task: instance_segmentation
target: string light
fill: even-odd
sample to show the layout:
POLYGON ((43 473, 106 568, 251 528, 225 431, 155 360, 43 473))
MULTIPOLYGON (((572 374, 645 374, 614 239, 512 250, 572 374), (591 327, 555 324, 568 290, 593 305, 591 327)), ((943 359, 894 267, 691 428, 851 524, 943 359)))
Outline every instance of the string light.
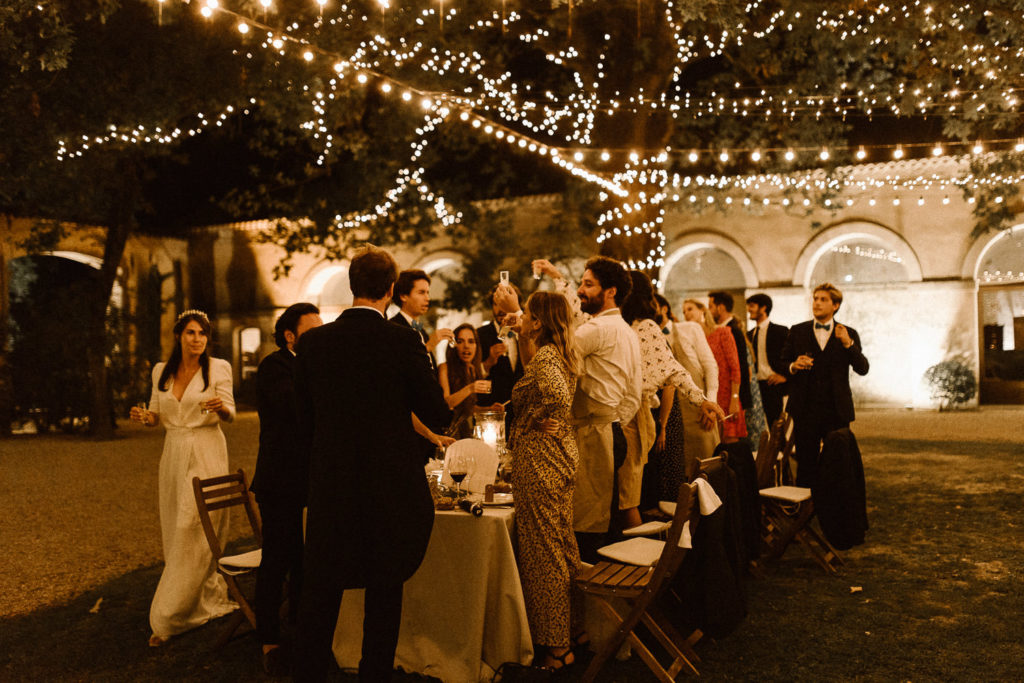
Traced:
MULTIPOLYGON (((1024 51, 1000 43, 991 51, 968 45, 950 60, 959 75, 951 84, 948 79, 855 87, 824 88, 800 92, 786 86, 749 88, 737 83, 721 92, 627 93, 604 94, 606 54, 598 55, 595 83, 573 68, 582 55, 548 28, 525 28, 521 13, 487 10, 473 18, 478 5, 421 9, 416 22, 424 29, 460 19, 469 31, 489 31, 500 24, 502 33, 525 44, 547 44, 546 59, 574 79, 577 88, 567 96, 520 86, 509 71, 496 73, 478 52, 454 50, 405 37, 388 40, 378 35, 363 41, 350 55, 334 55, 289 33, 300 28, 296 21, 282 32, 221 7, 216 0, 207 0, 199 10, 208 18, 218 11, 239 19, 238 32, 247 34, 250 24, 268 32, 260 47, 284 53, 290 43, 299 46, 304 61, 328 60, 339 80, 352 75, 360 86, 377 79, 382 94, 401 93, 401 100, 423 109, 434 123, 417 129, 417 144, 426 145, 425 135, 444 120, 458 121, 516 149, 532 153, 597 186, 610 204, 605 223, 643 235, 660 235, 659 218, 667 200, 666 189, 682 179, 663 173, 669 157, 684 158, 692 165, 700 162, 700 150, 623 150, 594 144, 598 116, 662 112, 676 119, 750 117, 797 122, 801 117, 845 120, 847 116, 894 117, 932 115, 973 121, 986 116, 1017 115, 1023 88, 1005 87, 994 93, 991 81, 1016 82, 1019 75, 1013 71, 1024 57, 1024 51), (443 91, 425 90, 390 74, 413 73, 417 67, 452 87, 443 91), (644 216, 639 223, 625 216, 644 216)), ((975 8, 871 5, 854 11, 827 6, 804 15, 791 8, 770 8, 760 0, 749 1, 746 14, 757 21, 740 21, 712 35, 693 35, 679 19, 678 0, 665 0, 664 15, 675 49, 674 70, 677 77, 692 60, 719 57, 728 47, 793 29, 795 24, 809 25, 844 40, 882 44, 881 26, 909 17, 926 27, 913 47, 927 49, 933 36, 966 33, 978 16, 975 8)), ((916 145, 861 145, 852 153, 839 145, 777 149, 728 147, 705 153, 722 164, 762 164, 780 156, 787 162, 852 158, 863 163, 870 152, 888 151, 900 163, 916 145)), ((839 173, 838 185, 824 191, 837 192, 860 187, 962 187, 964 182, 995 185, 1008 179, 998 175, 867 179, 859 178, 852 186, 839 173)), ((168 142, 183 134, 114 127, 102 135, 59 144, 58 159, 80 156, 89 144, 168 142)), ((331 152, 333 138, 324 121, 338 83, 333 78, 328 92, 310 92, 313 116, 302 126, 324 145, 316 163, 323 165, 331 152)), ((822 172, 813 170, 782 176, 765 176, 764 186, 788 192, 793 182, 806 184, 822 172)), ((319 18, 317 26, 342 26, 371 21, 342 1, 334 18, 319 18)), ((959 142, 927 143, 937 161, 964 148, 959 142)), ((970 152, 980 156, 987 149, 1012 149, 1009 141, 978 141, 970 152)), ((190 136, 213 123, 201 115, 199 124, 186 130, 190 136)), ((728 183, 739 188, 752 176, 732 176, 728 183)), ((1012 150, 1024 153, 1024 140, 1014 139, 1012 150)), ((406 177, 422 180, 410 164, 406 177)), ((389 0, 377 0, 382 12, 390 8, 389 0)), ((644 263, 658 261, 656 248, 644 263)), ((272 0, 260 0, 265 14, 272 0)), ((327 0, 315 0, 322 12, 327 0)), ((986 12, 987 24, 997 22, 986 12)))

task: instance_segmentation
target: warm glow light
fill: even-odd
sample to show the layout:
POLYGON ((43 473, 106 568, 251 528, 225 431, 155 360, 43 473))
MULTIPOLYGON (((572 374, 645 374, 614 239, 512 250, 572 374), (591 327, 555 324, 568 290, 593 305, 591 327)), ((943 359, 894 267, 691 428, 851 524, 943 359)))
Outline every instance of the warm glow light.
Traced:
POLYGON ((864 160, 867 155, 866 149, 862 146, 858 148, 858 149, 855 155, 857 160, 864 160))
POLYGON ((903 158, 905 153, 901 145, 897 145, 897 146, 893 153, 893 159, 899 160, 903 158))
POLYGON ((237 29, 240 33, 244 35, 249 32, 250 28, 245 22, 238 23, 237 29))
POLYGON ((786 161, 792 162, 795 158, 795 152, 791 149, 790 149, 785 152, 784 157, 786 161))

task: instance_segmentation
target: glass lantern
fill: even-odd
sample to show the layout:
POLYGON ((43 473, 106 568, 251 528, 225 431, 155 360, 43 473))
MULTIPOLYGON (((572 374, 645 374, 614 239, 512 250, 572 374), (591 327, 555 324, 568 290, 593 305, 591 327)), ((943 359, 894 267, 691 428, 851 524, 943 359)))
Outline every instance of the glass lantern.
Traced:
POLYGON ((497 449, 505 446, 505 420, 503 411, 481 411, 474 414, 474 428, 473 437, 483 441, 493 448, 497 449))

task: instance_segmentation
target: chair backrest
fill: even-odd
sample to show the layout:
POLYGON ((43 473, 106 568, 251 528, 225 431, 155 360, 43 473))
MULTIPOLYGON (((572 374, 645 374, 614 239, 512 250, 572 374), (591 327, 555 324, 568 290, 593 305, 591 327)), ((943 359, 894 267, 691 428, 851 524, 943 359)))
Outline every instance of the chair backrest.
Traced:
POLYGON ((777 471, 776 477, 779 485, 792 485, 795 479, 790 460, 795 452, 795 432, 792 417, 784 411, 780 414, 779 440, 776 463, 777 471))
POLYGON ((262 547, 262 540, 260 520, 248 488, 244 471, 240 469, 235 473, 204 479, 195 476, 192 481, 194 493, 201 524, 216 561, 223 556, 223 548, 216 534, 210 516, 210 511, 239 506, 243 506, 257 542, 262 547))
POLYGON ((710 458, 703 459, 698 461, 700 474, 705 475, 705 478, 708 478, 723 467, 727 465, 728 459, 728 453, 722 452, 721 454, 710 458))
POLYGON ((662 553, 656 564, 648 585, 655 590, 666 582, 670 581, 682 562, 688 549, 680 545, 684 527, 688 521, 690 538, 694 537, 700 515, 697 491, 697 485, 684 482, 680 486, 675 513, 667 533, 662 553))

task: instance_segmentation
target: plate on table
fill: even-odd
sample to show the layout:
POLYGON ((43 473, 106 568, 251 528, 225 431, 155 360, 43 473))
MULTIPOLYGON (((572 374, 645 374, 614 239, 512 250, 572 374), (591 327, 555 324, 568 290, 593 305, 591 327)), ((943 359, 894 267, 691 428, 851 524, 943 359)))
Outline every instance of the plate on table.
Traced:
POLYGON ((508 506, 513 505, 513 493, 494 493, 494 500, 489 502, 485 500, 480 501, 483 506, 508 506))

